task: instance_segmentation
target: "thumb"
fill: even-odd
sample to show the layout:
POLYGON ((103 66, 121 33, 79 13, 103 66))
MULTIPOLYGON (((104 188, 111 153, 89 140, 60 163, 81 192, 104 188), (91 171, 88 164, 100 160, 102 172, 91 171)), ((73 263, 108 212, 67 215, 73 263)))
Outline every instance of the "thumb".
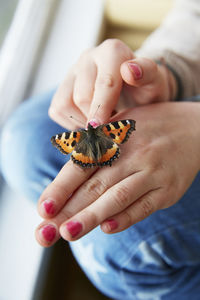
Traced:
POLYGON ((138 87, 149 84, 153 83, 154 81, 158 79, 158 74, 159 74, 157 65, 153 60, 146 58, 136 58, 136 59, 125 61, 127 62, 122 63, 120 70, 122 78, 127 84, 133 86, 138 87))

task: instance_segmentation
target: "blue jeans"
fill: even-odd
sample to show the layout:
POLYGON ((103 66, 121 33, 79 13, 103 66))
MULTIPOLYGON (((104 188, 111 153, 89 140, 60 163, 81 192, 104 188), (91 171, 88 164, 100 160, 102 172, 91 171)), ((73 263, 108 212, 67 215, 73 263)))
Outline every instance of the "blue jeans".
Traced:
MULTIPOLYGON (((196 300, 200 300, 200 174, 198 174, 192 185, 180 201, 170 208, 158 211, 139 223, 120 233, 112 235, 107 235, 97 228, 79 240, 70 243, 74 255, 88 277, 98 289, 108 296, 114 299, 127 300, 139 299, 196 300)), ((65 130, 48 118, 47 111, 54 91, 24 102, 15 112, 8 121, 3 131, 1 142, 1 166, 3 175, 11 186, 22 194, 36 202, 42 191, 54 178, 69 158, 63 155, 52 146, 50 140, 51 136, 65 130)))

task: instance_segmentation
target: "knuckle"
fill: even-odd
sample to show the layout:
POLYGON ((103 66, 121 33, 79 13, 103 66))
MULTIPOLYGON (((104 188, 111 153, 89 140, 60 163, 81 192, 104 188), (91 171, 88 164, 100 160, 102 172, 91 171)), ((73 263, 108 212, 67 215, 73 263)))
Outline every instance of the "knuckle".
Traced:
POLYGON ((57 92, 54 96, 52 100, 51 104, 48 110, 48 115, 53 119, 57 119, 58 117, 62 117, 63 113, 63 112, 67 110, 67 98, 65 102, 61 97, 60 99, 59 91, 57 91, 57 92))
POLYGON ((74 95, 74 102, 79 105, 82 106, 86 105, 88 102, 88 98, 84 97, 84 95, 79 94, 81 93, 75 92, 74 95))
POLYGON ((48 111, 48 114, 51 119, 57 122, 60 122, 58 121, 63 119, 63 112, 66 111, 66 106, 62 105, 54 105, 50 106, 50 107, 48 111))
POLYGON ((85 221, 86 219, 86 227, 91 228, 93 228, 97 226, 98 225, 99 221, 97 214, 93 213, 95 212, 93 211, 88 208, 88 209, 83 212, 82 213, 82 217, 85 221))
POLYGON ((114 50, 114 51, 118 49, 121 49, 124 44, 123 43, 123 42, 118 39, 114 38, 113 39, 109 39, 105 40, 102 44, 102 46, 107 48, 111 50, 111 51, 114 50))
POLYGON ((96 199, 100 196, 101 196, 104 191, 105 193, 105 191, 107 188, 106 184, 100 179, 98 178, 92 178, 86 182, 85 185, 85 190, 87 194, 96 199))
POLYGON ((146 197, 141 200, 141 206, 142 214, 143 218, 145 218, 152 214, 154 211, 153 200, 151 195, 146 195, 146 197))
POLYGON ((53 105, 51 105, 48 110, 48 114, 51 119, 56 120, 57 118, 60 114, 60 112, 58 108, 57 108, 53 105))
POLYGON ((119 56, 125 60, 133 58, 133 54, 131 49, 119 39, 114 38, 112 39, 108 39, 103 42, 99 47, 101 47, 98 49, 102 49, 105 54, 112 57, 112 59, 114 58, 119 59, 119 56))
POLYGON ((113 75, 108 73, 106 74, 105 74, 102 76, 98 76, 96 80, 95 88, 97 87, 106 88, 110 88, 114 86, 115 85, 115 81, 113 75))
POLYGON ((65 221, 69 219, 73 216, 73 211, 68 210, 64 209, 66 210, 62 210, 59 212, 59 216, 60 220, 65 221))
POLYGON ((114 200, 116 204, 119 209, 124 209, 127 205, 130 196, 129 195, 130 192, 129 191, 126 187, 118 187, 120 188, 116 188, 114 192, 114 200))
POLYGON ((125 220, 124 224, 125 222, 125 228, 127 228, 131 226, 132 224, 133 226, 133 220, 131 215, 128 210, 125 210, 123 213, 123 219, 125 220))

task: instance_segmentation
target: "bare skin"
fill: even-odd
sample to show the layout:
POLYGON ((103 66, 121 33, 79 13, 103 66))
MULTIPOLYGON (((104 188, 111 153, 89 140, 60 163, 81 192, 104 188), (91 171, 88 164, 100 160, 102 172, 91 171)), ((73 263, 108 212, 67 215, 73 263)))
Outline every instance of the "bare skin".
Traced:
POLYGON ((124 92, 129 100, 121 105, 126 108, 131 106, 131 98, 133 108, 126 109, 113 116, 112 120, 116 120, 130 118, 136 120, 136 130, 127 143, 121 147, 121 157, 109 168, 83 170, 70 161, 64 166, 55 179, 45 190, 39 199, 38 210, 44 220, 36 230, 36 237, 39 243, 44 246, 49 246, 56 242, 61 236, 69 241, 78 239, 100 224, 102 230, 106 233, 112 233, 119 232, 144 219, 157 210, 169 207, 177 202, 189 187, 199 170, 200 162, 199 154, 200 148, 199 136, 200 124, 200 108, 198 103, 181 103, 169 102, 176 94, 176 84, 172 74, 169 74, 164 66, 157 66, 153 61, 143 58, 133 58, 129 48, 121 42, 113 41, 114 45, 109 45, 113 42, 109 41, 90 51, 86 52, 74 68, 81 70, 78 74, 73 69, 56 93, 50 108, 50 116, 60 124, 72 129, 80 125, 77 121, 69 122, 63 112, 68 112, 86 123, 89 110, 88 120, 92 118, 97 106, 101 104, 102 109, 97 112, 96 118, 102 123, 108 121, 113 110, 116 110, 117 101, 120 93, 124 92), (51 241, 47 241, 41 233, 44 227, 49 224, 53 225, 57 234, 51 241), (139 66, 142 75, 138 80, 129 65, 130 60, 139 66), (66 224, 78 223, 80 231, 75 235, 71 234, 66 224), (46 200, 54 206, 50 213, 46 212, 44 204, 46 200), (82 87, 81 79, 85 73, 86 78, 82 87), (82 98, 77 96, 83 91, 82 98), (162 103, 146 104, 158 101, 162 103), (94 66, 94 57, 95 57, 96 70, 94 66), (99 62, 104 59, 104 65, 99 62), (113 78, 108 80, 104 81, 104 78, 113 78), (111 59, 111 52, 115 63, 111 59), (112 77, 108 76, 108 70, 112 77))
POLYGON ((62 126, 71 129, 79 128, 95 117, 102 124, 108 121, 113 111, 116 111, 118 100, 120 95, 124 95, 124 99, 119 104, 120 110, 137 105, 142 105, 154 102, 162 102, 172 100, 176 97, 176 82, 172 74, 163 65, 158 65, 152 60, 145 58, 135 58, 131 49, 119 40, 107 40, 97 47, 86 51, 72 68, 58 89, 49 108, 49 114, 51 118, 62 126), (136 74, 131 67, 132 64, 139 68, 140 74, 137 70, 136 74), (100 105, 100 109, 96 112, 98 105, 100 105), (73 115, 74 119, 68 117, 73 115))

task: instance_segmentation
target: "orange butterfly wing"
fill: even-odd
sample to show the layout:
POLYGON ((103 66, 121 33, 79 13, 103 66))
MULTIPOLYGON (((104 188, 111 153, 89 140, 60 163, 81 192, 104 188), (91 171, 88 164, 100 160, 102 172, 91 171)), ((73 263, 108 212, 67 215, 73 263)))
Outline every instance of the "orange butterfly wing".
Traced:
POLYGON ((126 142, 133 130, 135 130, 135 121, 130 119, 128 120, 124 120, 113 122, 99 126, 99 129, 102 130, 105 135, 112 139, 113 144, 108 143, 107 146, 108 146, 106 150, 98 160, 94 160, 90 152, 90 144, 87 148, 87 152, 84 148, 80 143, 83 142, 84 136, 83 130, 81 131, 64 132, 52 137, 51 140, 52 144, 60 150, 64 154, 68 154, 72 152, 71 158, 73 162, 79 165, 84 168, 89 168, 93 166, 102 166, 109 165, 111 166, 113 161, 118 158, 120 154, 120 150, 117 144, 121 144, 126 142))
POLYGON ((69 132, 64 132, 60 134, 56 134, 58 135, 52 137, 51 140, 52 144, 57 148, 64 154, 68 154, 72 152, 79 141, 80 140, 81 132, 77 131, 73 131, 69 132))
POLYGON ((135 123, 137 123, 133 120, 129 119, 130 120, 122 120, 114 122, 109 123, 104 125, 102 125, 102 129, 105 134, 106 135, 110 137, 116 144, 121 144, 127 141, 129 137, 129 136, 135 128, 135 123))
POLYGON ((113 161, 118 158, 119 158, 120 152, 120 150, 116 143, 113 143, 113 144, 112 148, 108 149, 107 150, 105 154, 99 159, 98 164, 98 165, 102 167, 102 166, 109 165, 111 166, 113 161))

